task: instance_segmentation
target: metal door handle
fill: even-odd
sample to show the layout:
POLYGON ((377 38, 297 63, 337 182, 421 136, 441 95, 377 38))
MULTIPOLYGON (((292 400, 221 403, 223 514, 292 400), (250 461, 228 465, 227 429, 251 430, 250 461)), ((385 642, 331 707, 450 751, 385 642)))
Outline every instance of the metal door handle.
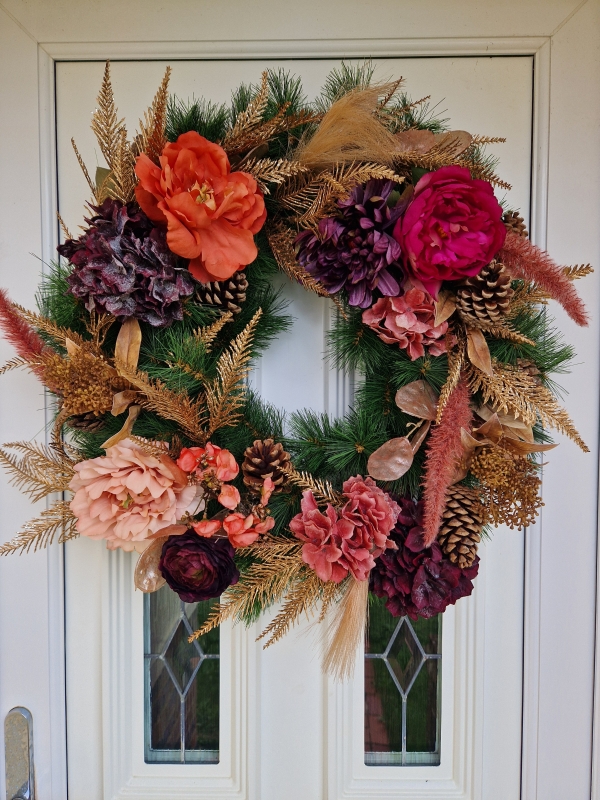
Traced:
POLYGON ((8 712, 4 722, 5 746, 6 800, 35 800, 35 791, 33 749, 33 720, 30 711, 23 707, 15 707, 8 712))

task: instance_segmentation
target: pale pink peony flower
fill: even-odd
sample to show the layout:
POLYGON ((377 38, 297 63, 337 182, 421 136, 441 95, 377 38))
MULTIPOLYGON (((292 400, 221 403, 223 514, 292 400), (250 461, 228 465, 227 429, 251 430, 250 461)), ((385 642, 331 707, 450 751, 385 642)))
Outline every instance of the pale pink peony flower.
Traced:
POLYGON ((187 511, 193 512, 198 504, 195 486, 188 486, 187 476, 169 456, 154 457, 147 454, 131 440, 126 439, 105 450, 107 455, 75 464, 75 474, 69 488, 75 493, 70 506, 77 520, 76 527, 80 534, 95 539, 106 539, 108 549, 122 548, 127 551, 144 549, 150 536, 175 523, 187 511))
POLYGON ((446 352, 445 335, 448 328, 447 321, 434 327, 435 315, 434 301, 429 294, 417 288, 410 288, 404 295, 397 297, 382 297, 370 308, 364 311, 362 317, 364 323, 374 330, 383 341, 390 344, 397 344, 402 349, 406 349, 411 360, 425 356, 425 348, 431 356, 438 356, 446 352))
POLYGON ((325 514, 319 510, 311 490, 304 491, 301 506, 302 511, 290 521, 290 528, 297 538, 305 542, 302 551, 303 559, 323 581, 341 582, 350 572, 356 580, 366 580, 378 556, 388 547, 393 548, 394 544, 388 537, 394 526, 399 513, 398 505, 370 479, 357 476, 343 483, 344 495, 349 499, 339 513, 328 503, 325 514))

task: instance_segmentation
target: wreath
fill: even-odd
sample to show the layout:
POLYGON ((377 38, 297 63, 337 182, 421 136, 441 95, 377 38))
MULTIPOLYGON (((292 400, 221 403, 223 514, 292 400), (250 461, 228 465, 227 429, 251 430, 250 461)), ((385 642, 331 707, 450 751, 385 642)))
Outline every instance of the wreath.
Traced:
POLYGON ((5 445, 0 458, 18 487, 36 501, 58 493, 60 497, 0 549, 3 556, 82 536, 106 540, 107 548, 139 551, 134 585, 146 593, 167 585, 187 603, 219 598, 196 638, 229 618, 249 623, 271 604, 282 605, 262 634, 268 645, 282 637, 304 612, 330 617, 325 668, 341 677, 349 674, 365 623, 369 591, 382 598, 393 616, 432 617, 471 592, 479 568, 478 544, 492 524, 526 528, 541 508, 539 454, 552 448, 547 429, 554 428, 588 450, 558 399, 550 374, 564 371, 575 354, 554 328, 545 308, 550 298, 559 302, 578 325, 588 321, 572 281, 590 273, 590 265, 562 268, 529 240, 523 219, 496 199, 494 187, 508 190, 484 146, 504 140, 450 130, 430 112, 427 99, 411 102, 399 81, 375 85, 371 64, 334 69, 317 101, 308 104, 299 79, 284 71, 265 71, 259 86, 241 85, 229 105, 182 101, 168 94, 170 67, 131 141, 115 107, 108 62, 91 124, 106 163, 92 179, 73 141, 73 147, 93 196, 79 237, 65 229, 58 259, 43 278, 34 313, 0 295, 0 326, 18 354, 2 371, 24 366, 36 375, 57 401, 51 444, 18 442, 5 445), (351 410, 339 420, 308 410, 286 416, 249 389, 246 381, 252 362, 291 321, 272 279, 279 271, 337 307, 329 340, 330 356, 336 367, 361 375, 351 410))

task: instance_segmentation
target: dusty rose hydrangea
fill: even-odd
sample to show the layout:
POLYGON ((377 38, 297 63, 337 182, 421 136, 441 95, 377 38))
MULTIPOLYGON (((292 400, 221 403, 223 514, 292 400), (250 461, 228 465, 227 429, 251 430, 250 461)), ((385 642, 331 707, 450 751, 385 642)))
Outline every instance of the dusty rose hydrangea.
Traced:
POLYGON ((290 521, 290 528, 297 538, 303 541, 303 559, 323 581, 341 582, 349 573, 358 580, 366 580, 375 563, 374 559, 388 547, 395 547, 388 537, 395 524, 399 511, 398 505, 369 478, 364 479, 359 475, 344 482, 343 493, 347 500, 339 512, 329 503, 324 514, 319 510, 313 494, 310 490, 304 492, 301 507, 302 511, 290 521))
POLYGON ((435 326, 435 309, 433 300, 429 294, 416 288, 410 288, 404 295, 397 297, 382 297, 370 308, 364 311, 362 317, 364 323, 374 330, 383 341, 389 344, 396 344, 402 349, 406 350, 411 360, 415 360, 424 356, 426 349, 431 356, 438 356, 446 352, 445 335, 448 328, 447 321, 435 326))
POLYGON ((173 524, 187 511, 194 511, 196 504, 196 486, 188 486, 187 475, 167 455, 159 458, 147 454, 131 440, 126 439, 105 450, 107 455, 75 464, 75 475, 69 484, 74 496, 70 506, 77 520, 76 527, 80 534, 95 539, 106 539, 108 549, 121 548, 128 551, 145 549, 148 537, 173 524))

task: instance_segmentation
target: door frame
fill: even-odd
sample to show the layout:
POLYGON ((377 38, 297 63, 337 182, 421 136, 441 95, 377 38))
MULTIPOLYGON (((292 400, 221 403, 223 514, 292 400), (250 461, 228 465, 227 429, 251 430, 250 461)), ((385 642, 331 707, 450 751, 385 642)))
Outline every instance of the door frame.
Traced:
MULTIPOLYGON (((57 241, 56 210, 56 150, 54 138, 54 62, 62 60, 139 59, 191 59, 357 57, 533 55, 535 62, 535 99, 531 227, 533 241, 543 247, 547 243, 549 223, 560 230, 561 207, 555 191, 549 199, 551 138, 563 139, 569 121, 561 117, 561 106, 569 104, 566 90, 561 86, 555 92, 550 80, 561 71, 569 72, 568 56, 577 45, 554 48, 554 36, 534 36, 528 37, 470 38, 351 39, 179 42, 37 43, 37 86, 32 78, 28 90, 38 97, 41 225, 41 251, 44 261, 53 257, 57 241)), ((542 694, 541 674, 546 676, 554 669, 560 679, 563 662, 552 664, 542 646, 542 635, 547 629, 547 613, 542 602, 546 571, 552 580, 555 564, 550 564, 541 546, 541 525, 530 530, 526 537, 524 645, 523 768, 522 800, 545 799, 539 792, 539 764, 551 772, 555 752, 547 737, 541 737, 540 724, 550 699, 542 694)), ((37 748, 38 756, 45 760, 40 773, 51 779, 51 796, 66 796, 64 621, 63 588, 63 547, 53 546, 43 555, 47 572, 47 614, 43 616, 47 635, 48 666, 47 697, 49 726, 45 728, 43 747, 50 747, 49 757, 42 756, 42 747, 37 748)), ((571 732, 592 751, 592 738, 579 708, 565 722, 565 737, 571 732)), ((597 239, 591 234, 575 230, 565 241, 564 249, 575 251, 574 243, 585 244, 578 249, 593 253, 599 266, 597 239)), ((597 496, 594 492, 592 523, 589 492, 579 500, 587 539, 596 534, 597 496)), ((571 637, 579 636, 581 652, 592 653, 595 644, 588 614, 581 624, 575 621, 571 637)), ((588 67, 588 99, 591 103, 599 81, 590 47, 580 56, 588 67)), ((585 141, 592 170, 597 171, 598 155, 591 130, 585 141)), ((581 469, 570 449, 562 460, 561 470, 581 469)), ((593 455, 597 455, 596 421, 590 424, 593 455)), ((600 799, 600 779, 595 771, 592 797, 600 799)), ((595 728, 600 731, 600 709, 597 704, 594 717, 595 728)), ((544 517, 553 511, 553 498, 548 496, 544 517)), ((582 688, 588 695, 588 706, 593 703, 592 686, 582 688)), ((595 595, 586 584, 589 606, 595 602, 595 595)), ((590 198, 598 219, 598 199, 596 194, 590 198)), ((595 386, 598 372, 596 363, 591 368, 595 386)), ((595 755, 600 755, 600 745, 594 736, 595 755)), ((577 388, 581 381, 562 381, 577 388)), ((573 13, 581 15, 584 2, 573 13)), ((596 484, 596 462, 592 465, 596 484)), ((600 671, 595 680, 600 688, 600 671)), ((570 767, 565 761, 563 771, 570 767)))

